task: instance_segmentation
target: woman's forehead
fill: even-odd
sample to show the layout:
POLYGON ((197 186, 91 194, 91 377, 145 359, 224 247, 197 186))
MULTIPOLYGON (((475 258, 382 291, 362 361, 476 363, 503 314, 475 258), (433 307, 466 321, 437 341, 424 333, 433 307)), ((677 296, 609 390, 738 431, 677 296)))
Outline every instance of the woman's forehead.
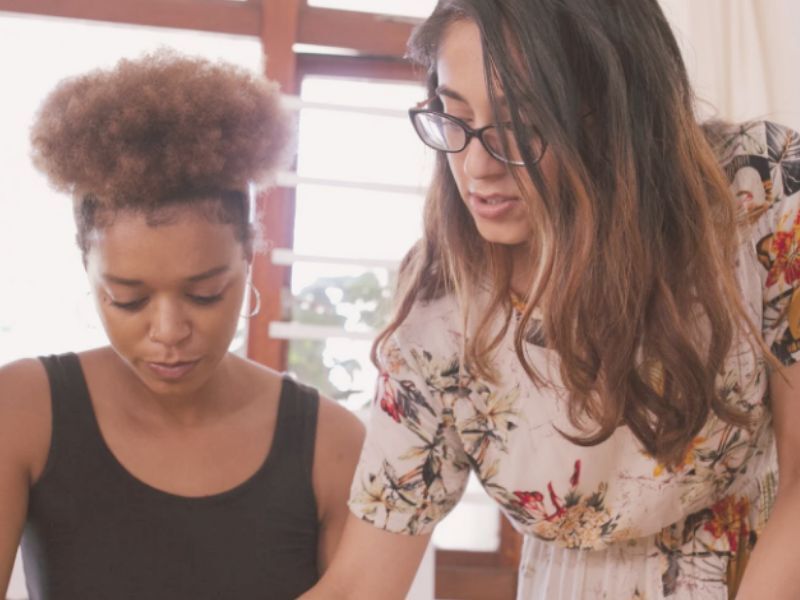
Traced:
POLYGON ((190 277, 221 265, 234 263, 243 257, 242 243, 237 240, 233 225, 213 221, 193 210, 179 212, 174 217, 156 224, 149 222, 146 214, 122 210, 108 225, 93 232, 88 258, 104 271, 112 271, 117 277, 137 277, 165 275, 176 277, 190 277))
POLYGON ((452 23, 447 27, 438 51, 436 66, 438 84, 437 93, 452 100, 469 103, 474 99, 486 96, 486 83, 480 34, 476 25, 472 21, 460 20, 452 23))

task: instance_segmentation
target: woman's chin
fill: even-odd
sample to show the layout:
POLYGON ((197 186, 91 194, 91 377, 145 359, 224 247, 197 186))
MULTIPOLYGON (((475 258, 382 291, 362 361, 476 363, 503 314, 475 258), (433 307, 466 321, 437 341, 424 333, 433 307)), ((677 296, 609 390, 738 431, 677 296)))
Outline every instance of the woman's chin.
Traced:
POLYGON ((515 224, 504 226, 483 226, 479 223, 477 223, 478 232, 486 242, 510 246, 516 246, 530 242, 532 234, 529 228, 515 224))

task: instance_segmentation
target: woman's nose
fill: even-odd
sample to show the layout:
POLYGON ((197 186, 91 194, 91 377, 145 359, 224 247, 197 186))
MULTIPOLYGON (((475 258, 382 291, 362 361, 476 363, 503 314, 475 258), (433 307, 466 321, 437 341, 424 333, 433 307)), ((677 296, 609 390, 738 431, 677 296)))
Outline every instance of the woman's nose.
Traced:
POLYGON ((477 137, 473 137, 463 151, 464 157, 463 169, 465 174, 472 179, 483 179, 489 177, 496 177, 504 174, 508 171, 506 165, 491 155, 477 137))
POLYGON ((174 346, 179 344, 190 336, 192 329, 190 320, 178 303, 173 301, 164 300, 159 302, 154 306, 150 326, 149 336, 150 340, 167 346, 174 346))

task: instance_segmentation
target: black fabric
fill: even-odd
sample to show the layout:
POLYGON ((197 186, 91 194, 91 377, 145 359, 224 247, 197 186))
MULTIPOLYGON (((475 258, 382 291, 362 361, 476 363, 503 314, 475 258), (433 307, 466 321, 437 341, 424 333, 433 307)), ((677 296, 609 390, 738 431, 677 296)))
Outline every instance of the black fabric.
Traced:
POLYGON ((27 521, 21 544, 30 600, 183 600, 294 599, 317 582, 317 509, 311 481, 318 403, 317 392, 284 377, 272 447, 263 465, 251 478, 228 492, 201 498, 188 498, 161 492, 133 478, 112 455, 100 433, 77 355, 42 357, 50 382, 53 416, 51 447, 45 471, 31 490, 27 521))

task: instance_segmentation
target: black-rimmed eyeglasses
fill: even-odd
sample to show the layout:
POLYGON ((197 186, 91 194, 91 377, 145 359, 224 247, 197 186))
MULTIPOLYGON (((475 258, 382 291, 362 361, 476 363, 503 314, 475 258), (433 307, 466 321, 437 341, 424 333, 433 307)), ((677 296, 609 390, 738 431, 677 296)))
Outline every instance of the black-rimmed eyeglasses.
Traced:
MULTIPOLYGON (((443 112, 422 108, 432 100, 428 99, 408 111, 416 133, 424 143, 435 150, 450 153, 457 153, 463 151, 473 137, 478 138, 485 150, 494 158, 504 163, 515 166, 525 166, 511 123, 491 124, 475 130, 458 118, 443 112)), ((538 163, 544 155, 547 145, 541 136, 533 127, 529 127, 526 136, 533 165, 538 163)))

